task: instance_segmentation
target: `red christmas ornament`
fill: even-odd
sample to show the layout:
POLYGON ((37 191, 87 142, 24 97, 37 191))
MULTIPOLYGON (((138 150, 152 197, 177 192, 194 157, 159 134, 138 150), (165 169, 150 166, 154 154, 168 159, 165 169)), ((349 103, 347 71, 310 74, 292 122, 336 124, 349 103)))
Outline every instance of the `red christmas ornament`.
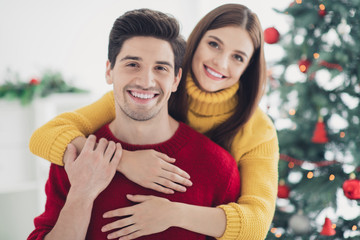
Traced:
POLYGON ((326 143, 329 141, 327 137, 327 134, 325 129, 325 125, 321 117, 319 117, 318 122, 317 121, 316 126, 313 134, 312 141, 313 143, 317 143, 321 144, 326 143))
POLYGON ((280 37, 280 35, 277 29, 273 27, 271 27, 264 30, 264 41, 269 44, 273 44, 278 42, 280 37))
POLYGON ((310 61, 306 59, 301 59, 300 61, 299 59, 298 65, 301 72, 305 73, 309 70, 308 69, 311 65, 311 61, 310 61))
POLYGON ((332 224, 331 220, 327 217, 325 218, 325 222, 324 224, 321 233, 320 231, 320 235, 327 236, 332 236, 336 234, 336 231, 332 228, 332 224))
POLYGON ((40 83, 40 81, 38 79, 34 78, 32 78, 29 83, 31 85, 39 85, 40 83))
POLYGON ((344 192, 344 195, 348 198, 352 200, 360 200, 360 180, 356 179, 349 179, 344 182, 342 187, 344 192))
POLYGON ((327 14, 326 10, 318 10, 318 12, 319 16, 323 17, 327 14))
POLYGON ((289 197, 290 189, 285 183, 284 181, 280 181, 279 183, 278 190, 278 195, 277 193, 278 198, 282 198, 287 199, 289 197))

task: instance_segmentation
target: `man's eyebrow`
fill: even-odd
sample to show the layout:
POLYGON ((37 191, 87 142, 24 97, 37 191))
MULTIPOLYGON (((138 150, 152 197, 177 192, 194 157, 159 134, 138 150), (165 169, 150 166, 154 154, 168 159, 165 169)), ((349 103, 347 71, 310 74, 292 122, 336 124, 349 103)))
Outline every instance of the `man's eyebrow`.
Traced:
MULTIPOLYGON (((218 41, 222 44, 224 44, 222 40, 215 36, 211 35, 209 37, 214 39, 218 41)), ((241 54, 248 58, 247 54, 243 51, 239 50, 234 50, 237 52, 240 54, 241 54)))
POLYGON ((140 57, 128 55, 123 58, 119 60, 121 61, 128 60, 133 60, 142 61, 142 58, 140 57))

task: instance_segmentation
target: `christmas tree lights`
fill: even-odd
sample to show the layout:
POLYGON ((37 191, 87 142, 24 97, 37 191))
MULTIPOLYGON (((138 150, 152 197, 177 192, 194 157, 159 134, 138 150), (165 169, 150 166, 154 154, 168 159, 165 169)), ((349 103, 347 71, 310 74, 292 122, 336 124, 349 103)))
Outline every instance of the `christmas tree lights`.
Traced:
POLYGON ((278 95, 279 105, 268 102, 269 113, 273 118, 278 131, 280 150, 279 175, 279 190, 276 212, 267 239, 297 239, 301 240, 318 239, 360 239, 360 74, 360 0, 295 0, 285 9, 275 11, 289 18, 289 31, 277 37, 278 41, 268 44, 282 46, 285 54, 278 62, 268 63, 269 93, 269 100, 278 95), (350 208, 351 216, 347 216, 339 207, 339 199, 350 208), (278 114, 271 115, 271 108, 276 108, 278 114))

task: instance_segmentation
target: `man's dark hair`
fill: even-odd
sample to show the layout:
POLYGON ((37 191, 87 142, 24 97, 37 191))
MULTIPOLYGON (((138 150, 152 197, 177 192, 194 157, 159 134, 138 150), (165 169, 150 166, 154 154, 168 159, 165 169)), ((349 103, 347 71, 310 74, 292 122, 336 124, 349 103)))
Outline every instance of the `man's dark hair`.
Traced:
POLYGON ((109 37, 108 54, 108 59, 111 64, 111 68, 113 68, 115 64, 116 58, 120 51, 124 42, 130 38, 140 36, 147 36, 156 38, 167 41, 171 45, 174 55, 175 75, 177 75, 182 62, 185 51, 186 43, 182 36, 179 34, 180 28, 178 21, 174 17, 158 11, 147 9, 138 9, 136 10, 129 11, 118 18, 114 23, 109 37))

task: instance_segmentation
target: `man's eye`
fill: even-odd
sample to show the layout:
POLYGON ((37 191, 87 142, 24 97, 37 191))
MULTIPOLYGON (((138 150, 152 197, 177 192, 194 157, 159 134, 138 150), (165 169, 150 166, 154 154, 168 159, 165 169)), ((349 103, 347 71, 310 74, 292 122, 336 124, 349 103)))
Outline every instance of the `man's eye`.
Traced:
POLYGON ((162 66, 158 66, 157 65, 156 70, 163 71, 167 71, 167 68, 166 68, 162 66))
POLYGON ((139 65, 135 63, 129 63, 125 66, 132 67, 136 67, 139 65))
POLYGON ((214 42, 215 41, 211 41, 208 43, 211 47, 215 48, 219 48, 219 47, 218 43, 214 42))

